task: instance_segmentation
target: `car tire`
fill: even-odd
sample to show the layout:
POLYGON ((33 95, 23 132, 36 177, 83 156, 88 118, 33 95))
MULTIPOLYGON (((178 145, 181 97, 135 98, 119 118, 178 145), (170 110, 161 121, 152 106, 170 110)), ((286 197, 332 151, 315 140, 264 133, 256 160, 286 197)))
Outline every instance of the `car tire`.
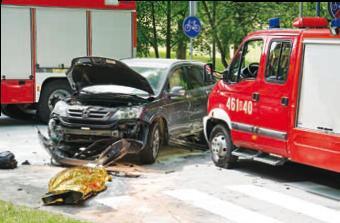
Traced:
POLYGON ((213 161, 216 166, 223 168, 230 169, 234 167, 238 157, 237 157, 231 154, 235 147, 232 142, 230 132, 225 126, 218 124, 212 130, 209 137, 209 148, 211 152, 211 156, 213 161))
POLYGON ((162 142, 161 136, 161 132, 160 125, 157 123, 155 123, 151 125, 150 130, 148 135, 147 144, 146 144, 144 149, 140 152, 140 160, 142 164, 151 164, 155 162, 157 158, 162 142))
POLYGON ((2 113, 7 116, 14 119, 25 120, 34 118, 33 117, 33 115, 26 112, 18 105, 12 104, 8 104, 10 105, 2 105, 1 108, 2 113))
POLYGON ((40 96, 40 99, 38 105, 38 114, 39 120, 45 123, 49 122, 48 121, 52 110, 57 101, 67 97, 71 95, 72 93, 71 87, 70 87, 69 83, 65 80, 57 80, 50 82, 45 85, 40 96))

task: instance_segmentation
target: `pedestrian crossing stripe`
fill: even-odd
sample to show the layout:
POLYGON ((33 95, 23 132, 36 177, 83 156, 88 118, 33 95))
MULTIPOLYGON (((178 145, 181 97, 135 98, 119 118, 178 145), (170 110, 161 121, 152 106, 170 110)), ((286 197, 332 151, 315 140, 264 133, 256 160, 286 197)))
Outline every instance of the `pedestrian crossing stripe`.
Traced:
POLYGON ((215 214, 223 217, 231 221, 238 223, 244 223, 248 222, 257 223, 277 223, 281 222, 275 219, 258 213, 234 204, 230 202, 219 199, 215 197, 194 189, 182 189, 180 190, 165 191, 164 193, 179 200, 189 203, 194 206, 205 210, 215 214))
POLYGON ((325 207, 321 205, 310 202, 288 195, 270 190, 262 187, 250 185, 240 185, 236 186, 226 186, 225 188, 260 200, 276 205, 294 212, 300 213, 326 223, 340 223, 340 211, 325 207))

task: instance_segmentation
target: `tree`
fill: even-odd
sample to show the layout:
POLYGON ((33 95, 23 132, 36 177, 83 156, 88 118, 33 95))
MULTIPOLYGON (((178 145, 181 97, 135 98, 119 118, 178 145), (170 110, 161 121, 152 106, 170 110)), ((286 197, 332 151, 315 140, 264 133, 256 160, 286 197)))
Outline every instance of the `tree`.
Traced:
POLYGON ((171 2, 169 1, 167 1, 166 12, 166 44, 166 58, 171 58, 171 2))
MULTIPOLYGON (((299 2, 242 2, 220 1, 203 1, 198 3, 198 15, 202 21, 203 25, 201 34, 194 40, 194 46, 195 50, 212 55, 212 61, 215 62, 214 44, 221 57, 221 62, 226 69, 230 62, 230 49, 237 49, 245 36, 252 31, 267 28, 268 19, 278 16, 281 20, 281 26, 286 28, 290 27, 294 18, 298 16, 299 7, 299 2)), ((138 56, 149 56, 149 52, 150 48, 154 49, 155 57, 160 57, 159 47, 165 47, 166 53, 165 58, 171 58, 171 52, 176 52, 176 58, 185 59, 187 52, 187 45, 190 39, 184 35, 182 29, 182 24, 184 19, 188 14, 188 2, 178 1, 137 1, 138 31, 138 37, 137 52, 138 56)), ((309 16, 315 16, 315 2, 310 3, 304 3, 304 15, 309 16)), ((327 3, 321 3, 321 16, 327 16, 327 3)))

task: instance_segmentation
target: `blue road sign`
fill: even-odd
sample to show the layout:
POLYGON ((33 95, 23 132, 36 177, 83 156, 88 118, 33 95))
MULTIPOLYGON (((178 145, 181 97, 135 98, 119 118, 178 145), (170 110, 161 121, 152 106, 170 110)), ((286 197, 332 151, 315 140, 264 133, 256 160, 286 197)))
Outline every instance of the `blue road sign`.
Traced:
POLYGON ((340 18, 340 2, 329 2, 328 4, 328 8, 330 15, 334 18, 340 18))
POLYGON ((197 17, 193 16, 189 16, 185 18, 183 22, 183 32, 190 38, 194 38, 198 36, 201 31, 201 23, 199 19, 197 17))

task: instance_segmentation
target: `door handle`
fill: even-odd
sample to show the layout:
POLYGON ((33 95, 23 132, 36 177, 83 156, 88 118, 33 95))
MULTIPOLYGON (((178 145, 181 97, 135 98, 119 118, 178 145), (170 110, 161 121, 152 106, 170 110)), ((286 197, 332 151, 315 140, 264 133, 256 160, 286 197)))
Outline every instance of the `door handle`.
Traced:
POLYGON ((26 82, 23 80, 19 80, 18 83, 20 85, 25 85, 26 82))
POLYGON ((256 102, 259 101, 260 97, 260 94, 258 92, 254 92, 253 94, 252 92, 252 101, 256 102))
POLYGON ((284 106, 288 106, 288 104, 289 100, 288 97, 281 97, 281 105, 284 106))

